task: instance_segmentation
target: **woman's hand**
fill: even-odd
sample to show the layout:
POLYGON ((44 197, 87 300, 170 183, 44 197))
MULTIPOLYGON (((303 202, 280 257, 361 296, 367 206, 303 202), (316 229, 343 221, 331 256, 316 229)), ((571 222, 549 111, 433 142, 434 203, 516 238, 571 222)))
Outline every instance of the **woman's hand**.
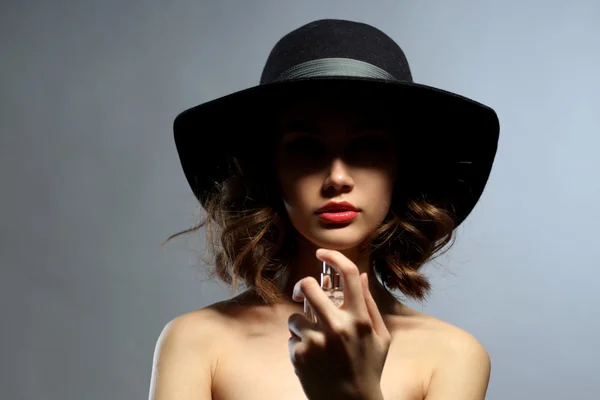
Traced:
POLYGON ((288 327, 292 335, 289 341, 289 352, 291 360, 305 393, 310 400, 353 399, 383 399, 380 386, 381 376, 391 341, 391 336, 384 323, 383 319, 369 290, 367 273, 360 274, 356 265, 338 251, 318 249, 317 258, 334 267, 341 277, 344 294, 344 304, 338 309, 325 294, 316 280, 311 277, 300 280, 294 287, 293 300, 302 301, 306 298, 318 320, 316 325, 300 314, 293 314, 288 321, 288 327))

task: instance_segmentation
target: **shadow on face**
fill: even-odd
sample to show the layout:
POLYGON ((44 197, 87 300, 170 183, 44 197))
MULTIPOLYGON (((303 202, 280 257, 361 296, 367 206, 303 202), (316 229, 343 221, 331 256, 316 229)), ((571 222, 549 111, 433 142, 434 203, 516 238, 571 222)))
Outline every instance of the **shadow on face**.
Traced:
POLYGON ((385 171, 395 176, 398 159, 398 145, 390 118, 383 112, 378 111, 364 102, 350 102, 337 99, 306 99, 293 105, 283 112, 278 122, 277 153, 277 167, 295 171, 299 176, 314 173, 330 167, 333 161, 337 159, 351 167, 385 171))
POLYGON ((278 126, 275 168, 286 211, 292 224, 303 237, 318 246, 337 249, 350 249, 358 246, 382 223, 389 211, 398 168, 398 144, 388 119, 363 103, 351 103, 346 101, 321 99, 312 101, 306 100, 294 104, 281 114, 278 126), (359 210, 358 216, 349 223, 324 222, 317 211, 330 201, 347 201, 359 210))

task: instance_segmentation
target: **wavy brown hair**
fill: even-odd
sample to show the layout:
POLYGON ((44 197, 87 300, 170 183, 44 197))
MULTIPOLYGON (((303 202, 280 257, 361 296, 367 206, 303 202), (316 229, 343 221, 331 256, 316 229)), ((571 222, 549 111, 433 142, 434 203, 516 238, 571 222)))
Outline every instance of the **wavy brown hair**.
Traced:
MULTIPOLYGON (((164 243, 178 236, 197 231, 204 227, 206 231, 207 246, 215 265, 209 272, 229 285, 232 293, 236 291, 241 281, 249 290, 259 295, 265 303, 272 304, 282 298, 283 294, 279 279, 288 267, 289 260, 294 256, 297 233, 287 216, 273 171, 268 164, 255 164, 257 157, 252 164, 241 159, 234 160, 229 178, 216 186, 214 191, 201 201, 207 215, 197 225, 169 237, 164 243)), ((407 297, 417 300, 424 300, 430 289, 430 282, 420 271, 420 267, 435 256, 452 241, 455 223, 446 207, 427 198, 417 185, 412 185, 412 190, 407 190, 403 181, 403 190, 395 190, 388 216, 363 244, 362 249, 372 254, 374 272, 381 280, 387 290, 397 290, 407 297)))

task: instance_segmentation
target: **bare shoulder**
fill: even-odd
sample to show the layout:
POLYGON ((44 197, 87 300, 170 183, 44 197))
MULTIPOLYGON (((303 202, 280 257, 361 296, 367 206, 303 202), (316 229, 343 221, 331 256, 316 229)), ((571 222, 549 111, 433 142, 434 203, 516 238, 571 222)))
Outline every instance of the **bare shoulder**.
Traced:
POLYGON ((422 339, 422 345, 426 346, 428 357, 431 361, 431 377, 426 389, 426 400, 446 399, 444 400, 461 399, 484 400, 490 376, 491 366, 490 358, 486 350, 479 340, 470 333, 456 326, 426 314, 410 311, 410 318, 414 319, 417 333, 422 339))
POLYGON ((459 327, 426 314, 421 314, 421 318, 423 322, 423 327, 429 331, 436 344, 436 348, 442 354, 449 358, 459 357, 461 358, 465 357, 477 359, 483 361, 489 362, 488 354, 484 347, 477 338, 467 331, 459 327))
POLYGON ((217 307, 213 305, 177 317, 167 323, 160 334, 155 348, 150 389, 150 399, 157 400, 176 398, 181 399, 211 399, 212 376, 217 358, 219 339, 223 334, 223 318, 217 307))

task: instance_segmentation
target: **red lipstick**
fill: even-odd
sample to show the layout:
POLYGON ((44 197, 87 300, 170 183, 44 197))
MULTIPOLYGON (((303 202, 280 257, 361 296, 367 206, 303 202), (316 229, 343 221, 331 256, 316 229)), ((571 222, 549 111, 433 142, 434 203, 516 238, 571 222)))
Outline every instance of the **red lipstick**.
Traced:
POLYGON ((349 222, 355 218, 358 214, 359 210, 354 206, 350 203, 344 201, 342 202, 330 202, 316 211, 316 214, 323 220, 327 222, 334 223, 345 223, 349 222))

